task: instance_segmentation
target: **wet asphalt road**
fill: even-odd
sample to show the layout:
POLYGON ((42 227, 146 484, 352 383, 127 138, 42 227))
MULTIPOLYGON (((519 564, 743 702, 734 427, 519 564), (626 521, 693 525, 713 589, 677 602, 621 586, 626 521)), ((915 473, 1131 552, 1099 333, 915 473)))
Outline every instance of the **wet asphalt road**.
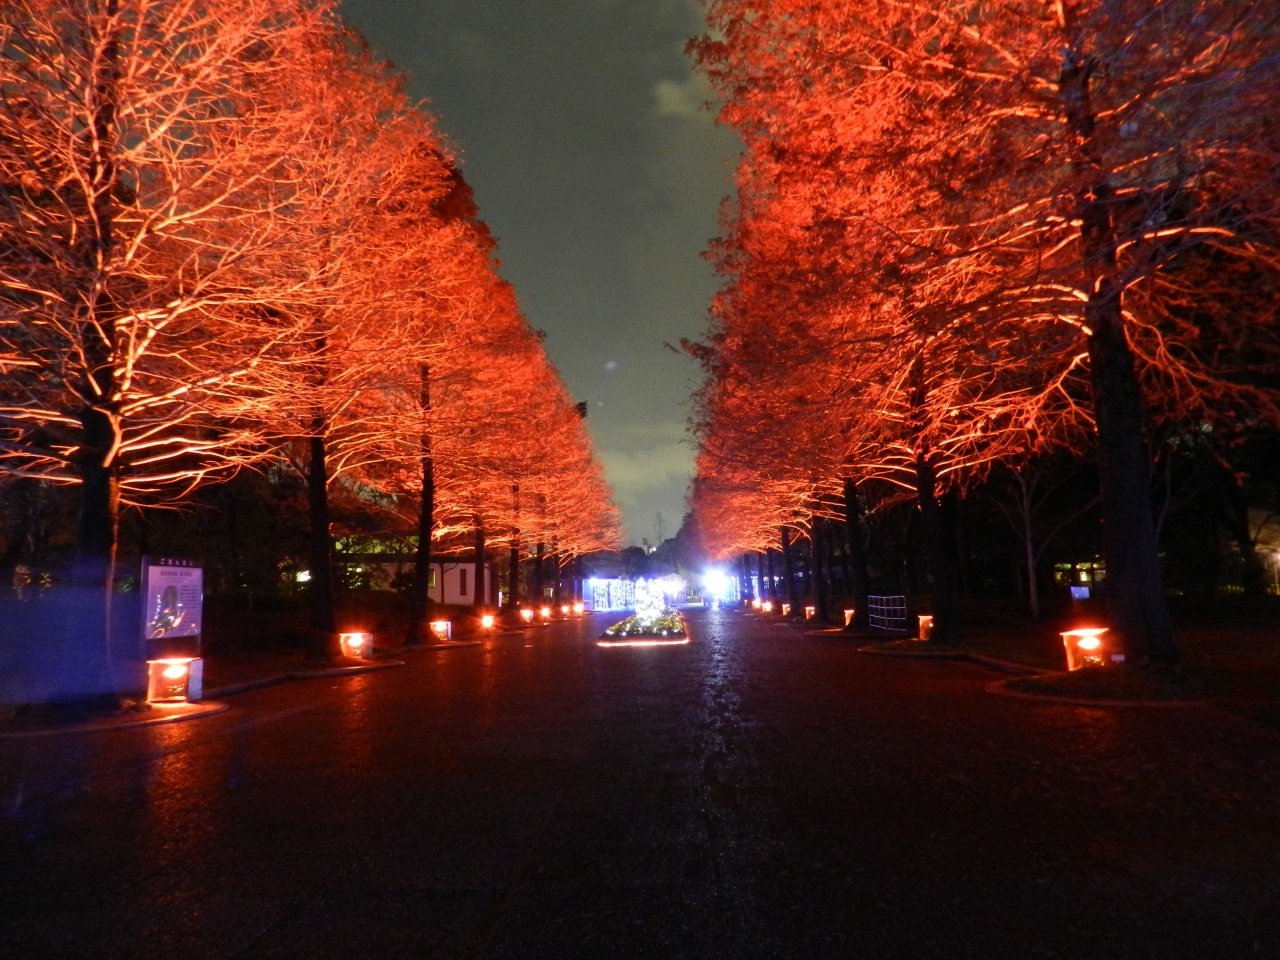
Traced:
POLYGON ((1117 711, 1031 704, 982 692, 994 675, 970 664, 868 657, 846 640, 804 636, 799 628, 760 622, 733 611, 692 615, 693 644, 682 648, 598 650, 590 641, 610 621, 600 618, 496 638, 484 647, 410 655, 406 668, 273 687, 231 698, 233 710, 196 722, 83 736, 0 742, 0 957, 15 958, 484 957, 488 958, 869 957, 1280 957, 1280 733, 1205 707, 1117 711))

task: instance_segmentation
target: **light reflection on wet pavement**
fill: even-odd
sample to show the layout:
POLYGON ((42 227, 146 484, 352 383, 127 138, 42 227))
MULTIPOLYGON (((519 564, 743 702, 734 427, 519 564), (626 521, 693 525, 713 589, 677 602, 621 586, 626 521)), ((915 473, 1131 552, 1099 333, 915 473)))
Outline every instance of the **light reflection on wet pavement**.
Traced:
POLYGON ((0 955, 16 957, 1075 957, 1280 957, 1280 735, 1242 718, 1209 709, 1103 710, 1033 704, 983 694, 990 673, 967 664, 866 657, 849 640, 804 636, 799 629, 719 611, 692 614, 688 647, 599 649, 591 642, 609 621, 597 618, 496 637, 482 647, 411 655, 404 669, 273 687, 232 698, 232 711, 190 723, 0 745, 0 955))

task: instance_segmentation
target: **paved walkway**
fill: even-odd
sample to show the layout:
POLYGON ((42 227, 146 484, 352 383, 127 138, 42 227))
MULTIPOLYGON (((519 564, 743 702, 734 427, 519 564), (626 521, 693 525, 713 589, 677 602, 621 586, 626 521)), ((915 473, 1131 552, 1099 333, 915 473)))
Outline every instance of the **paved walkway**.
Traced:
POLYGON ((965 663, 896 660, 858 654, 852 643, 730 613, 694 614, 689 647, 599 650, 590 642, 607 619, 541 628, 471 649, 409 655, 407 668, 272 687, 233 697, 231 711, 200 721, 117 732, 0 743, 0 956, 113 958, 406 957, 578 958, 785 957, 1163 958, 1280 956, 1280 733, 1214 709, 1116 711, 1023 703, 982 693, 993 673, 965 663))

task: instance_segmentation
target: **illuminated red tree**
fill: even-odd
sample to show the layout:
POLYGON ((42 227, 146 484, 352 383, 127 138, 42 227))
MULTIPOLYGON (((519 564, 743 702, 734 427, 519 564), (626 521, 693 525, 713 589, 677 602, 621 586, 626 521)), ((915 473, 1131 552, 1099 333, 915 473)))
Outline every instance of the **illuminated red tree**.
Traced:
MULTIPOLYGON (((1143 450, 1144 417, 1188 405, 1200 415, 1247 401, 1274 417, 1275 399, 1239 373, 1239 358, 1205 350, 1197 319, 1209 301, 1184 282, 1197 257, 1271 270, 1276 167, 1274 135, 1256 121, 1258 106, 1276 93, 1275 11, 1259 3, 1013 3, 987 9, 959 3, 725 2, 711 4, 711 17, 724 39, 699 41, 694 50, 727 102, 721 114, 749 144, 738 193, 748 222, 764 210, 791 235, 774 252, 778 273, 810 278, 812 290, 799 296, 819 325, 851 312, 872 319, 873 340, 884 327, 883 307, 896 316, 882 345, 890 365, 849 374, 874 385, 880 415, 856 428, 877 466, 893 466, 895 443, 927 476, 1025 452, 1033 441, 1066 436, 1081 421, 1096 423, 1112 621, 1133 654, 1171 662, 1177 656, 1161 593, 1143 450), (931 461, 941 450, 956 466, 931 461)), ((1255 361, 1265 339, 1253 336, 1255 361)), ((748 262, 768 262, 748 248, 748 262)))
POLYGON ((120 498, 172 495, 254 457, 260 435, 256 402, 269 388, 278 347, 297 338, 301 325, 279 305, 306 301, 316 278, 295 268, 304 237, 290 157, 307 144, 314 115, 293 93, 316 39, 329 31, 330 4, 275 0, 224 0, 203 5, 160 0, 18 1, 7 4, 0 30, 0 455, 0 471, 79 487, 80 515, 74 585, 99 599, 74 619, 84 632, 76 659, 89 667, 88 690, 110 689, 108 628, 120 498))
POLYGON ((434 542, 477 559, 476 600, 484 595, 479 579, 490 543, 556 543, 563 554, 614 546, 619 538, 618 519, 577 411, 547 359, 539 338, 520 315, 513 290, 497 276, 490 238, 461 175, 438 146, 419 144, 402 160, 399 186, 380 202, 388 234, 415 252, 393 278, 404 337, 418 344, 415 352, 382 351, 390 389, 377 397, 397 423, 383 438, 376 462, 360 472, 361 482, 389 494, 394 512, 406 522, 416 554, 411 610, 411 640, 424 638, 430 614, 428 576, 434 542), (521 490, 527 508, 520 515, 512 486, 521 490), (444 163, 444 179, 435 171, 444 163))

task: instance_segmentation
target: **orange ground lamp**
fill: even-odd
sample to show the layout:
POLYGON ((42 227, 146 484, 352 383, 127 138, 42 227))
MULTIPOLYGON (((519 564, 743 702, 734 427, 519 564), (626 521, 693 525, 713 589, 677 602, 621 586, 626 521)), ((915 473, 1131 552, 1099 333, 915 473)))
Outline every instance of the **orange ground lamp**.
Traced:
POLYGON ((203 660, 199 658, 165 658, 148 661, 148 682, 147 701, 151 703, 176 703, 201 700, 202 694, 202 676, 203 660))
POLYGON ((1068 671, 1075 671, 1088 666, 1105 666, 1111 663, 1123 662, 1124 655, 1112 653, 1107 639, 1104 635, 1108 632, 1107 628, 1097 628, 1089 627, 1070 630, 1062 633, 1066 655, 1068 671))
POLYGON ((918 632, 917 639, 921 641, 928 641, 931 639, 933 630, 933 616, 922 614, 918 616, 918 632))
POLYGON ((362 659, 369 659, 372 652, 372 634, 359 632, 339 633, 339 643, 341 653, 344 657, 362 659))

